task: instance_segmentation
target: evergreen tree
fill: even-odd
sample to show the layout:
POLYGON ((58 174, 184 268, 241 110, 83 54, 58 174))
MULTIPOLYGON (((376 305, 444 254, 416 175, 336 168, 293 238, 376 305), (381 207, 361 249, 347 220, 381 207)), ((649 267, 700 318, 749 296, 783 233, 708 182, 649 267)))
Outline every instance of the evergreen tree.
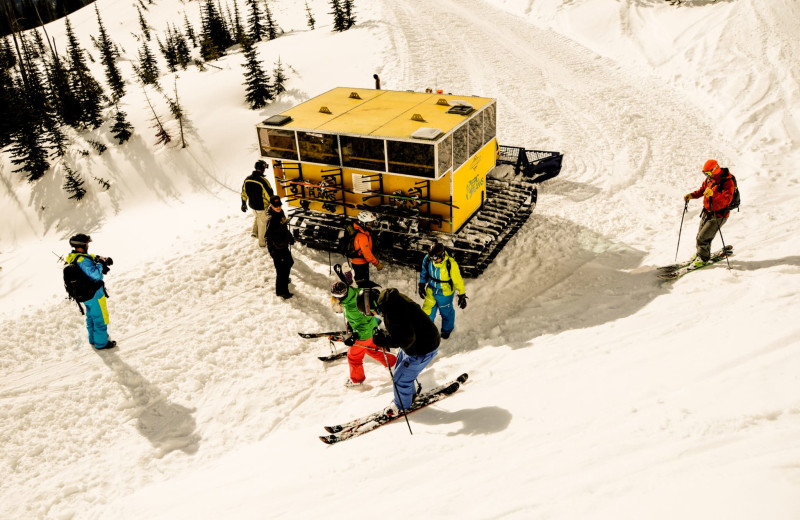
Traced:
POLYGON ((184 20, 186 35, 191 42, 193 47, 197 48, 198 44, 197 38, 192 25, 188 20, 188 16, 184 13, 184 20))
POLYGON ((20 117, 25 118, 25 123, 15 127, 10 137, 11 146, 10 151, 12 164, 20 166, 15 171, 24 172, 28 181, 32 182, 42 177, 49 168, 48 155, 45 144, 44 117, 40 112, 41 108, 31 104, 32 96, 28 95, 28 90, 17 84, 17 89, 20 93, 18 107, 16 111, 20 117))
POLYGON ((354 25, 356 21, 354 9, 354 0, 343 0, 344 30, 346 30, 350 28, 354 25))
POLYGON ((158 86, 159 71, 156 60, 149 48, 147 41, 142 41, 142 47, 139 51, 138 55, 139 65, 134 65, 134 69, 142 83, 146 85, 153 85, 158 86))
POLYGON ((201 15, 203 24, 201 38, 201 55, 206 61, 210 61, 224 55, 226 49, 233 44, 233 40, 227 29, 224 21, 217 8, 214 4, 213 0, 207 0, 201 15))
POLYGON ((133 126, 128 122, 126 113, 120 110, 118 106, 115 116, 115 122, 111 129, 112 134, 118 141, 120 145, 126 142, 132 135, 133 126))
POLYGON ((73 127, 78 127, 83 120, 83 115, 81 106, 79 100, 73 91, 70 81, 69 73, 63 65, 62 61, 56 56, 47 64, 47 72, 50 88, 50 98, 56 113, 61 120, 66 124, 73 127))
POLYGON ((67 51, 70 69, 71 89, 76 94, 80 107, 80 121, 84 124, 95 128, 102 124, 102 110, 101 103, 103 96, 102 88, 92 75, 84 59, 84 51, 79 44, 68 18, 65 21, 68 44, 67 51))
POLYGON ((183 124, 184 114, 183 107, 180 105, 177 88, 177 76, 174 77, 174 90, 175 96, 174 100, 165 94, 165 97, 170 108, 170 111, 175 119, 179 122, 179 128, 182 146, 182 148, 186 148, 185 135, 184 137, 183 124))
POLYGON ((161 41, 160 37, 157 37, 157 42, 160 50, 165 59, 167 67, 170 72, 176 72, 178 63, 177 55, 177 51, 174 40, 172 36, 169 27, 165 38, 165 42, 161 41))
POLYGON ((286 77, 284 73, 281 61, 279 57, 274 69, 273 70, 273 83, 272 90, 273 96, 277 97, 281 94, 286 91, 285 85, 286 77))
POLYGON ((79 201, 85 196, 86 190, 84 187, 84 182, 80 174, 71 169, 66 163, 64 167, 66 171, 65 182, 63 188, 66 192, 70 194, 69 199, 73 199, 79 201))
POLYGON ((141 9, 138 4, 136 7, 138 14, 138 21, 143 34, 148 42, 151 40, 151 36, 150 31, 141 9))
POLYGON ((96 2, 95 7, 100 33, 99 39, 94 41, 95 45, 101 53, 101 60, 105 68, 106 74, 106 80, 112 92, 112 99, 115 101, 120 99, 125 93, 125 83, 117 66, 116 61, 119 57, 119 53, 114 44, 109 37, 102 22, 96 2))
POLYGON ((258 58, 257 50, 252 40, 251 41, 248 37, 243 45, 243 51, 245 58, 245 62, 243 66, 245 69, 245 78, 246 94, 245 98, 251 109, 256 109, 264 107, 273 97, 270 90, 269 80, 267 75, 264 71, 258 58))
POLYGON ((234 12, 233 23, 235 39, 237 42, 241 44, 246 35, 244 28, 241 22, 241 19, 238 7, 238 3, 234 2, 234 12))
POLYGON ((155 110, 150 101, 144 86, 142 87, 145 95, 145 98, 153 114, 154 127, 157 131, 156 135, 157 139, 156 144, 167 144, 171 142, 172 138, 161 122, 155 110))
POLYGON ((259 4, 259 0, 246 0, 249 12, 248 16, 249 34, 250 39, 254 42, 257 42, 261 40, 264 33, 264 28, 262 22, 261 10, 259 4))
POLYGON ((269 5, 268 0, 264 0, 265 10, 265 31, 266 35, 269 40, 275 40, 278 36, 278 27, 273 18, 269 5))
POLYGON ((333 11, 329 14, 333 14, 333 30, 336 32, 343 32, 346 28, 346 24, 344 10, 340 4, 339 0, 331 0, 331 4, 333 11))
POLYGON ((14 78, 14 68, 16 64, 16 57, 12 49, 8 38, 3 38, 0 47, 0 107, 3 107, 3 112, 4 116, 0 118, 0 148, 4 147, 10 143, 11 135, 17 130, 18 126, 22 121, 19 111, 20 107, 20 93, 17 88, 14 78))
POLYGON ((315 25, 316 21, 309 6, 307 2, 306 1, 305 5, 307 17, 307 23, 310 29, 313 30, 315 29, 315 25))

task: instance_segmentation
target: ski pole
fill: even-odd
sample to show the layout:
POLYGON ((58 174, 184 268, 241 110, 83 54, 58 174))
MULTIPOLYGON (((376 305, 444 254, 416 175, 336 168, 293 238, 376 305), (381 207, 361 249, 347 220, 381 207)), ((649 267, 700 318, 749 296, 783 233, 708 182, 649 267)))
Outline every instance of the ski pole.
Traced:
POLYGON ((678 244, 676 250, 675 261, 677 261, 677 258, 678 254, 681 235, 682 231, 682 227, 684 220, 685 215, 687 211, 688 205, 688 201, 685 201, 685 204, 681 220, 681 224, 679 229, 678 244))
MULTIPOLYGON (((723 249, 726 253, 725 259, 729 270, 731 270, 729 259, 727 253, 727 248, 724 241, 724 238, 721 232, 721 225, 715 214, 716 213, 711 213, 712 217, 717 225, 721 240, 722 241, 723 249)), ((709 197, 709 206, 713 208, 713 203, 712 198, 714 197, 709 197)))
MULTIPOLYGON (((399 398, 400 395, 396 385, 391 367, 388 362, 388 358, 386 354, 386 348, 381 347, 386 365, 389 371, 392 380, 394 391, 399 398)), ((400 408, 403 415, 407 424, 410 434, 413 435, 413 432, 410 426, 410 423, 408 419, 407 414, 401 400, 400 401, 400 408)))

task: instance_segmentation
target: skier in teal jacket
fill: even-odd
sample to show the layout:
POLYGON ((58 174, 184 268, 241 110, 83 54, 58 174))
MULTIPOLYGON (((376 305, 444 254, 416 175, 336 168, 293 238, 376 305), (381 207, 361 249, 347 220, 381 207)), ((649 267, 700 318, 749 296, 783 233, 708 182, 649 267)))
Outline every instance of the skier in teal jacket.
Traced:
MULTIPOLYGON (((116 342, 109 339, 107 331, 109 320, 105 287, 101 284, 92 298, 83 303, 86 309, 86 322, 90 344, 97 350, 115 348, 116 342)), ((66 256, 66 263, 76 262, 82 271, 91 279, 99 282, 103 282, 103 276, 108 270, 108 266, 114 262, 109 258, 88 254, 88 245, 91 241, 90 236, 83 234, 78 234, 70 238, 69 244, 73 247, 73 251, 66 256)))
POLYGON ((441 339, 448 339, 454 328, 455 314, 453 303, 456 291, 458 291, 458 306, 462 309, 466 308, 467 300, 463 279, 458 264, 447 252, 441 243, 436 242, 430 249, 429 253, 423 258, 418 287, 419 296, 424 299, 422 310, 430 316, 431 320, 435 320, 438 309, 442 315, 441 334, 441 339))

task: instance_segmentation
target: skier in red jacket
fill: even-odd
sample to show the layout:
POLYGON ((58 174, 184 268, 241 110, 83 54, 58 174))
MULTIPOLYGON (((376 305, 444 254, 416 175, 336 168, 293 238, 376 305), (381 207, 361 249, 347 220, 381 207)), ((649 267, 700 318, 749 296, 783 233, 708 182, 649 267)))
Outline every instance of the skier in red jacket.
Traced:
POLYGON ((716 160, 711 159, 705 162, 702 170, 706 178, 699 189, 684 196, 685 201, 702 197, 704 208, 700 216, 701 220, 696 240, 697 253, 691 259, 696 267, 700 267, 706 264, 711 256, 711 244, 717 233, 727 220, 730 212, 726 209, 733 199, 735 185, 728 168, 721 168, 716 160))

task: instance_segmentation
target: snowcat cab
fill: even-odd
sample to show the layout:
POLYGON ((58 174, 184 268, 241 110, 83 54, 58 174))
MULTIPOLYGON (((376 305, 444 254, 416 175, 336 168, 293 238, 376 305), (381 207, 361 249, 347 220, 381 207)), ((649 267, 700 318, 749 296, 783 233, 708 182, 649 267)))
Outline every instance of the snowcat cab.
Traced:
POLYGON ((261 156, 270 162, 278 195, 287 198, 289 206, 296 208, 289 217, 295 239, 312 247, 336 252, 347 223, 355 219, 361 210, 369 210, 380 218, 372 233, 378 253, 393 263, 418 267, 429 246, 438 240, 446 245, 459 261, 465 276, 478 276, 530 215, 536 203, 536 183, 560 173, 562 153, 539 152, 497 145, 496 132, 497 101, 491 98, 338 87, 263 121, 257 127, 261 156))

